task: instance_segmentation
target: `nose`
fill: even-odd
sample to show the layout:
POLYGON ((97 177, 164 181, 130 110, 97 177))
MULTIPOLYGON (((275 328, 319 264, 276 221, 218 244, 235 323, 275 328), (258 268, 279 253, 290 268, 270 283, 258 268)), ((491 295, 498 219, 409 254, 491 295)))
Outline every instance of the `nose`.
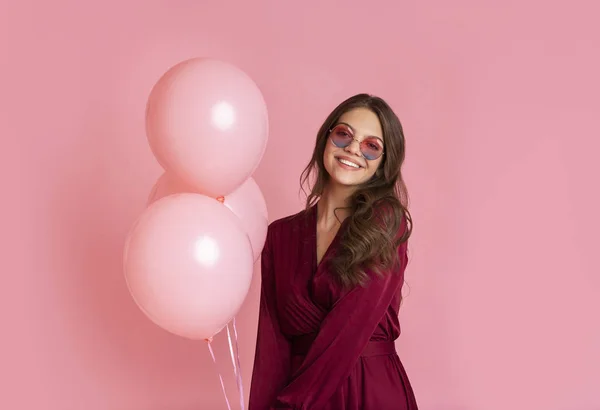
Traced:
POLYGON ((352 154, 357 156, 361 156, 362 155, 360 149, 360 143, 355 137, 352 142, 345 148, 346 151, 352 154))

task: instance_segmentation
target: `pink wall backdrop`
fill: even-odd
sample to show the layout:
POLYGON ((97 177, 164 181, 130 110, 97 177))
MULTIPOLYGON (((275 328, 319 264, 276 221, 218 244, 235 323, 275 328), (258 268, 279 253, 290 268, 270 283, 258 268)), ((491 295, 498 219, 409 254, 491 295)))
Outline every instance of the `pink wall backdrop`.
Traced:
MULTIPOLYGON (((205 345, 174 337, 150 323, 132 302, 122 277, 121 254, 124 238, 160 171, 144 139, 144 106, 151 86, 170 66, 189 57, 210 56, 234 63, 253 77, 264 93, 270 111, 271 133, 268 148, 255 177, 268 201, 271 220, 299 210, 298 176, 310 155, 316 130, 331 108, 350 94, 367 91, 388 99, 404 121, 408 141, 407 180, 411 193, 415 227, 402 320, 404 334, 397 344, 423 410, 600 410, 600 286, 598 194, 600 31, 595 23, 600 9, 592 0, 570 2, 463 0, 340 2, 242 1, 4 1, 0 6, 0 128, 2 143, 2 295, 0 299, 0 409, 73 410, 162 410, 225 409, 217 377, 205 345)), ((254 346, 258 293, 258 275, 239 318, 245 386, 249 387, 254 346)), ((232 402, 236 393, 224 335, 217 336, 217 352, 232 402)))

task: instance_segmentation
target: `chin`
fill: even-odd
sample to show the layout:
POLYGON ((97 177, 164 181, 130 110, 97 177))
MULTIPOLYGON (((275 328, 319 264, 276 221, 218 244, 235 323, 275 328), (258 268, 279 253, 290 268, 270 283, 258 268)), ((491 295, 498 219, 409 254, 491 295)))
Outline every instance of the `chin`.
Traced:
POLYGON ((330 181, 335 184, 346 187, 355 187, 360 185, 364 183, 369 178, 360 178, 354 177, 350 175, 340 175, 334 173, 332 176, 330 173, 330 181))

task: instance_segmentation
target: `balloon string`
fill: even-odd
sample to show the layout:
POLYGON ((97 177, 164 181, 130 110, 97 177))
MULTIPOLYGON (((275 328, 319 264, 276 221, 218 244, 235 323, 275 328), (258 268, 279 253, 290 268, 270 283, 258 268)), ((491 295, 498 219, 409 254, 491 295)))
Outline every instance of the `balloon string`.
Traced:
POLYGON ((228 325, 227 328, 227 333, 232 363, 234 369, 234 373, 236 377, 236 381, 239 395, 240 402, 240 406, 241 410, 244 410, 245 406, 244 405, 243 382, 242 383, 241 367, 239 357, 239 350, 237 330, 235 324, 235 318, 234 316, 232 325, 233 325, 235 340, 235 355, 234 350, 232 343, 231 335, 230 330, 228 325))
POLYGON ((241 409, 244 410, 244 398, 243 381, 241 373, 241 367, 239 351, 238 336, 238 334, 236 326, 236 319, 234 315, 232 323, 235 339, 236 352, 237 352, 236 356, 237 362, 240 391, 241 409))
MULTIPOLYGON (((228 410, 231 410, 231 406, 228 399, 226 392, 223 378, 220 371, 219 371, 217 367, 217 370, 219 377, 222 389, 224 395, 228 410)), ((217 366, 216 359, 213 351, 212 346, 210 341, 207 341, 209 351, 215 365, 216 368, 217 366)))

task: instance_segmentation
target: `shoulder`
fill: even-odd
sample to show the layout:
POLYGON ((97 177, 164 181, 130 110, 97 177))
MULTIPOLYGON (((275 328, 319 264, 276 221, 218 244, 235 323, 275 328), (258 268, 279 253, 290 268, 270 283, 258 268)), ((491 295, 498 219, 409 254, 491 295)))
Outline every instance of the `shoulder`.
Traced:
POLYGON ((262 252, 263 259, 268 258, 273 264, 277 260, 281 261, 282 255, 288 255, 291 249, 298 248, 299 242, 305 238, 308 231, 310 216, 310 210, 303 210, 298 213, 277 219, 270 223, 268 227, 266 239, 262 252))
POLYGON ((273 221, 269 224, 267 236, 272 239, 286 235, 293 234, 306 227, 309 222, 310 213, 310 209, 306 210, 302 210, 294 214, 283 217, 273 221))

